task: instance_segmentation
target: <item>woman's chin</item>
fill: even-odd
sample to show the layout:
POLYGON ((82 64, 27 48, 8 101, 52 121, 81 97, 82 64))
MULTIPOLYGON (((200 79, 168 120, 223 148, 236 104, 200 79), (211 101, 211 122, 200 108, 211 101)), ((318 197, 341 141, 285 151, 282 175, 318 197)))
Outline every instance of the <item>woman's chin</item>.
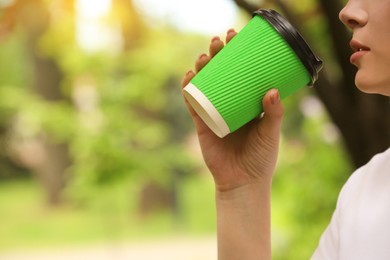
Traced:
POLYGON ((360 73, 358 72, 356 75, 355 80, 355 84, 357 88, 361 91, 365 93, 372 94, 383 94, 385 93, 381 93, 383 88, 383 84, 379 84, 381 83, 377 81, 379 80, 374 79, 371 77, 366 77, 360 73))
POLYGON ((370 93, 375 93, 371 90, 373 89, 366 84, 364 84, 356 80, 355 79, 355 84, 357 88, 361 91, 365 93, 372 94, 370 93))

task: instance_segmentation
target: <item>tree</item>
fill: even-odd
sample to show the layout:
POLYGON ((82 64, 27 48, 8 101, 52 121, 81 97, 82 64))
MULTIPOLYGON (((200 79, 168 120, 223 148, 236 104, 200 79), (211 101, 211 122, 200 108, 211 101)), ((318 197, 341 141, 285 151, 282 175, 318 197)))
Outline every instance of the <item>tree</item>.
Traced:
MULTIPOLYGON (((4 37, 21 27, 26 37, 25 48, 27 52, 27 57, 32 66, 32 75, 30 85, 32 93, 46 102, 56 104, 64 101, 67 102, 61 86, 64 76, 56 60, 48 55, 42 53, 40 47, 40 41, 42 36, 49 28, 52 18, 47 5, 43 0, 32 0, 27 2, 23 1, 15 1, 4 10, 2 21, 4 25, 1 31, 4 37)), ((34 157, 34 148, 32 151, 25 146, 17 145, 17 156, 20 162, 33 171, 41 182, 47 194, 47 201, 50 206, 55 206, 60 204, 62 199, 61 196, 66 183, 66 177, 65 173, 70 164, 70 160, 67 142, 57 142, 52 139, 45 132, 41 132, 25 142, 34 143, 36 148, 41 151, 43 157, 34 157)))

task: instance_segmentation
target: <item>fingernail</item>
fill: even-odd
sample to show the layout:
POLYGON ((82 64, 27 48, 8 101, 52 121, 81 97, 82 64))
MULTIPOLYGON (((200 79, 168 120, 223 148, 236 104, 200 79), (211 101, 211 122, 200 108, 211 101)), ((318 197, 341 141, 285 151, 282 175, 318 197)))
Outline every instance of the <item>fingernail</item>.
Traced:
POLYGON ((212 38, 212 42, 219 41, 220 39, 220 37, 218 36, 216 36, 212 38))
POLYGON ((280 101, 280 95, 278 90, 276 89, 275 89, 272 94, 271 97, 271 104, 274 105, 279 103, 280 101))
POLYGON ((199 58, 199 59, 203 59, 202 58, 207 56, 208 55, 204 53, 200 55, 199 58))
POLYGON ((227 33, 227 34, 235 32, 236 31, 232 28, 228 30, 227 33))
POLYGON ((192 70, 190 70, 186 73, 186 77, 187 76, 192 73, 193 73, 192 70))

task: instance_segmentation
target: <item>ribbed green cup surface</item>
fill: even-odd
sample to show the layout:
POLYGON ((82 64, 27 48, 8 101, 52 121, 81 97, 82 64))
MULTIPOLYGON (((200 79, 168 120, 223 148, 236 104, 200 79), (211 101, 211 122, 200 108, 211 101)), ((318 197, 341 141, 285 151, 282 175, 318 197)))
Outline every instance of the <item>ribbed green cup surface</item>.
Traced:
POLYGON ((256 14, 249 22, 190 82, 204 93, 225 120, 231 132, 233 132, 257 116, 262 112, 261 104, 261 100, 268 90, 274 88, 278 89, 282 98, 286 97, 300 88, 308 84, 311 79, 309 74, 297 56, 288 44, 270 24, 261 17, 256 14))

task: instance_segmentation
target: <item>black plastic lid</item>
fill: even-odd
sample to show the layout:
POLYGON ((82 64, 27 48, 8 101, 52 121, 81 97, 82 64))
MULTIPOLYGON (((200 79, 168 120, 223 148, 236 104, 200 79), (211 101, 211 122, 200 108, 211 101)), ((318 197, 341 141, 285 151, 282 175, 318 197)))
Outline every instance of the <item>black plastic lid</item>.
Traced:
POLYGON ((308 84, 312 86, 318 78, 318 74, 322 67, 322 60, 317 57, 310 48, 299 32, 294 28, 291 23, 277 12, 275 10, 259 9, 253 13, 253 16, 258 15, 262 16, 266 20, 273 26, 292 48, 300 59, 310 74, 311 76, 311 82, 308 84))

